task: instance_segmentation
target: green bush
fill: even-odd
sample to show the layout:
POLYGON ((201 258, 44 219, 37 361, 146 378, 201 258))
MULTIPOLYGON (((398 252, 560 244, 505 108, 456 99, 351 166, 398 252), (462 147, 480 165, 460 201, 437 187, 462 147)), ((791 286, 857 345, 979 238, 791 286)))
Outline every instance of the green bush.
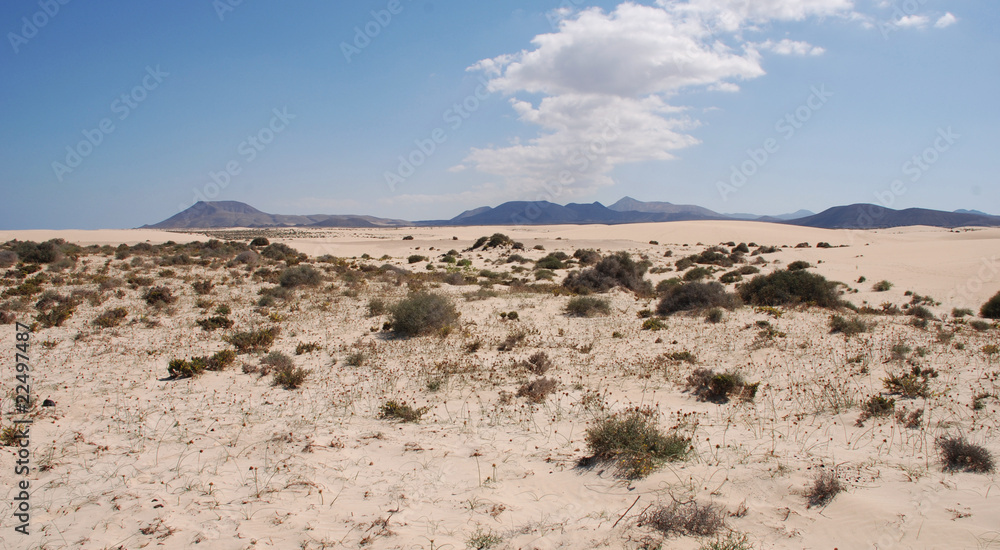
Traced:
POLYGON ((233 325, 233 321, 224 316, 215 316, 195 321, 204 331, 213 331, 220 328, 225 329, 230 329, 233 325))
POLYGON ((178 359, 171 360, 168 364, 168 373, 172 379, 193 377, 200 374, 204 371, 219 371, 223 370, 229 366, 235 361, 236 355, 232 350, 222 350, 209 357, 204 356, 194 357, 190 360, 178 359))
POLYGON ((459 314, 449 299, 440 295, 420 292, 412 294, 391 307, 391 324, 392 330, 401 335, 409 337, 422 335, 443 329, 457 321, 459 314))
POLYGON ((103 311, 93 322, 94 325, 106 328, 109 328, 117 326, 127 317, 128 311, 123 307, 119 307, 103 311))
POLYGON ((710 369, 698 368, 691 373, 687 380, 687 388, 701 401, 707 401, 715 403, 725 403, 734 398, 744 402, 753 401, 760 383, 747 383, 743 376, 736 372, 717 373, 710 369))
POLYGON ((279 276, 279 285, 284 288, 313 287, 319 285, 322 281, 322 274, 310 265, 297 265, 283 270, 279 276))
POLYGON ((592 455, 586 462, 594 461, 612 463, 616 466, 618 475, 630 479, 644 478, 664 462, 682 460, 688 456, 690 449, 690 440, 676 432, 664 433, 659 430, 655 417, 655 411, 643 409, 633 409, 628 411, 607 417, 589 428, 586 433, 586 442, 592 455))
POLYGON ((669 315, 679 311, 698 310, 719 307, 730 309, 737 307, 740 303, 736 295, 727 292, 724 286, 717 282, 702 283, 698 282, 692 282, 681 285, 672 285, 666 288, 660 301, 657 306, 657 314, 662 315, 669 315))
POLYGON ((850 319, 837 315, 832 315, 829 321, 829 325, 832 333, 841 333, 846 336, 850 336, 869 331, 871 327, 861 319, 857 317, 850 319))
POLYGON ((222 339, 235 347, 238 353, 243 354, 263 351, 267 351, 271 346, 280 331, 280 327, 271 327, 231 333, 222 339))
POLYGON ((984 318, 995 319, 1000 319, 1000 292, 998 292, 980 307, 980 316, 984 318))
POLYGON ((682 280, 686 282, 699 281, 703 279, 710 278, 712 277, 712 270, 708 268, 699 266, 689 270, 683 274, 682 280))
POLYGON ((789 271, 797 271, 807 269, 812 267, 808 262, 800 260, 791 262, 786 269, 789 271))
POLYGON ((388 400, 380 408, 378 415, 378 419, 383 419, 398 420, 404 422, 418 422, 421 418, 429 409, 428 407, 415 408, 403 402, 398 402, 394 400, 388 400))
POLYGON ((593 266, 582 271, 570 273, 563 282, 563 286, 576 293, 585 294, 593 292, 604 292, 619 286, 638 294, 647 295, 652 293, 651 283, 643 278, 649 266, 648 262, 643 261, 639 262, 634 261, 626 251, 621 251, 603 258, 593 266))
POLYGON ((739 288, 740 295, 744 302, 757 306, 772 306, 801 303, 830 308, 841 306, 835 283, 827 280, 823 276, 803 270, 793 271, 784 270, 757 276, 739 288))
POLYGON ((157 307, 174 303, 177 299, 172 293, 172 291, 169 287, 163 286, 148 288, 143 297, 148 305, 157 307))
POLYGON ((566 311, 569 315, 581 317, 590 317, 600 315, 606 315, 610 313, 610 304, 608 300, 590 296, 578 296, 570 299, 566 307, 566 311))
POLYGON ((426 256, 414 254, 409 256, 408 256, 407 260, 409 264, 413 264, 428 260, 426 256))
POLYGON ((641 329, 646 330, 655 331, 664 330, 668 328, 667 324, 657 318, 647 318, 642 324, 641 329))
POLYGON ((878 282, 873 285, 873 290, 877 292, 884 292, 889 290, 895 285, 887 280, 883 280, 878 282))
POLYGON ((271 244, 268 239, 264 237, 256 237, 250 242, 250 246, 255 247, 265 247, 271 244))
POLYGON ((272 386, 281 386, 287 390, 292 390, 297 388, 303 383, 310 373, 310 371, 301 367, 295 367, 289 364, 280 366, 275 368, 272 381, 272 386))

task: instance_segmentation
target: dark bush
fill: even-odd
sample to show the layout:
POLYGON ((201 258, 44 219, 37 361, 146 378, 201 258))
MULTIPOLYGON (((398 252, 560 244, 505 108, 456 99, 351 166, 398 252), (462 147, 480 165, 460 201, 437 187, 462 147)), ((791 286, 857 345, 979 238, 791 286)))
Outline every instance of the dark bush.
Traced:
POLYGON ((392 306, 390 313, 392 330, 404 336, 417 336, 440 330, 457 321, 459 314, 449 299, 440 295, 425 293, 414 293, 392 306))
POLYGON ((380 408, 378 415, 378 419, 398 420, 404 422, 418 422, 420 419, 429 409, 428 407, 414 408, 404 402, 398 402, 394 400, 388 400, 380 408))
POLYGON ((535 269, 546 269, 551 270, 564 269, 566 266, 563 261, 558 258, 555 254, 550 254, 538 260, 535 265, 535 269))
POLYGON ((94 325, 107 328, 118 326, 127 317, 128 311, 123 307, 119 307, 103 311, 93 322, 94 325))
POLYGON ((223 370, 229 366, 235 361, 236 355, 232 350, 222 350, 209 357, 204 356, 194 357, 190 360, 178 359, 171 360, 168 365, 168 372, 171 378, 175 379, 180 378, 186 378, 196 376, 206 370, 213 371, 219 371, 223 370))
POLYGON ((596 251, 592 249, 579 249, 574 252, 573 257, 576 258, 581 266, 589 266, 598 263, 601 259, 601 255, 596 251))
POLYGON ((588 429, 586 433, 586 441, 592 456, 584 461, 584 464, 595 461, 612 463, 616 466, 618 475, 630 479, 644 478, 665 461, 685 460, 690 450, 690 440, 677 433, 664 434, 658 428, 654 411, 645 409, 633 409, 628 411, 607 417, 588 429))
POLYGON ((250 246, 255 247, 265 247, 270 245, 270 241, 265 237, 256 237, 250 242, 250 246))
POLYGON ((693 501, 683 503, 674 502, 667 506, 658 506, 648 510, 639 517, 638 525, 651 527, 666 535, 712 536, 725 527, 725 511, 714 505, 701 505, 693 501))
POLYGON ((582 271, 570 273, 564 281, 563 286, 575 292, 583 294, 594 292, 605 292, 617 286, 630 290, 639 294, 651 294, 652 290, 651 284, 643 278, 649 266, 648 262, 635 262, 626 251, 621 251, 603 258, 595 265, 582 271))
POLYGON ((839 315, 832 315, 829 321, 829 325, 832 333, 841 333, 847 336, 850 336, 869 331, 871 327, 861 319, 857 317, 850 319, 845 318, 839 315))
POLYGON ((204 331, 213 331, 220 328, 225 329, 230 329, 233 325, 233 321, 224 316, 215 316, 195 321, 204 331))
POLYGON ((10 267, 17 263, 18 259, 17 253, 11 250, 0 250, 0 267, 5 269, 10 267))
POLYGON ((149 288, 144 294, 143 297, 148 305, 157 307, 174 303, 177 299, 172 293, 172 291, 169 287, 163 286, 149 288))
POLYGON ((980 316, 984 318, 995 319, 1000 319, 1000 292, 998 292, 980 307, 980 316))
POLYGON ((584 317, 590 317, 600 315, 606 315, 610 313, 610 304, 607 300, 590 296, 578 296, 570 299, 566 306, 566 310, 569 315, 584 317))
POLYGON ((539 351, 528 357, 530 358, 521 364, 530 372, 537 375, 545 374, 552 366, 552 362, 545 352, 539 351))
POLYGON ((893 283, 887 280, 883 280, 878 282, 873 285, 873 291, 880 292, 884 292, 889 290, 893 287, 893 283))
POLYGON ((517 397, 526 397, 530 401, 534 403, 540 403, 544 401, 548 395, 556 391, 557 385, 555 380, 543 377, 524 384, 517 391, 517 397))
POLYGON ((786 269, 789 271, 796 271, 806 269, 812 267, 808 262, 799 260, 791 262, 786 269))
POLYGON ((933 313, 927 308, 923 306, 914 306, 909 309, 909 314, 914 317, 918 319, 929 320, 934 319, 933 313))
POLYGON ((825 470, 818 473, 814 479, 812 484, 805 493, 809 507, 826 505, 839 493, 843 490, 843 486, 832 471, 825 470))
POLYGON ((214 286, 211 280, 198 280, 191 284, 196 294, 203 295, 210 294, 214 286))
POLYGON ((936 445, 940 452, 946 470, 980 473, 988 473, 993 471, 995 467, 992 455, 985 447, 969 442, 962 436, 946 436, 937 440, 936 445))
POLYGON ((412 255, 408 256, 407 260, 409 264, 412 264, 428 260, 426 256, 414 254, 415 255, 412 255))
POLYGON ((686 282, 699 281, 708 278, 712 278, 712 270, 705 267, 696 267, 684 273, 682 280, 686 282))
POLYGON ((41 243, 37 243, 30 241, 22 241, 14 244, 14 251, 23 263, 30 263, 45 264, 54 262, 61 258, 62 254, 56 243, 52 241, 48 241, 41 243))
POLYGON ((747 402, 755 398, 759 383, 748 384, 740 373, 735 372, 717 373, 710 369, 698 368, 691 373, 687 380, 687 387, 699 400, 717 403, 725 403, 734 398, 747 402))
POLYGON ((724 316, 722 308, 711 308, 706 314, 706 322, 715 324, 721 322, 724 316))
POLYGON ((312 287, 319 285, 322 281, 322 274, 310 265, 297 265, 289 268, 282 271, 279 277, 279 282, 280 286, 285 288, 312 287))
POLYGON ((293 248, 282 243, 272 243, 261 250, 260 254, 266 258, 278 261, 293 261, 299 259, 299 252, 293 248))
POLYGON ((264 329, 255 329, 247 331, 237 332, 226 336, 222 339, 235 347, 238 353, 243 354, 261 351, 265 351, 270 348, 274 341, 280 331, 279 327, 271 327, 264 329))
POLYGON ((795 271, 774 271, 770 274, 757 276, 739 288, 740 295, 744 302, 757 306, 772 306, 801 303, 830 308, 841 306, 836 289, 836 283, 826 280, 823 276, 803 270, 795 271))
POLYGON ((656 310, 659 315, 669 315, 679 311, 698 310, 719 307, 730 309, 740 306, 739 298, 734 294, 727 292, 722 284, 715 282, 704 283, 698 282, 692 282, 668 287, 658 305, 656 310))

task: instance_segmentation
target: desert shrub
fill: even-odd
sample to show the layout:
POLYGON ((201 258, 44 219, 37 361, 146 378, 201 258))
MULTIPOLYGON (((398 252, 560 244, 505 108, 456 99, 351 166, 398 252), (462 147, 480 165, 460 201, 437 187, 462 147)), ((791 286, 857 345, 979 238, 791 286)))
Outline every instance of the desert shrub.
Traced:
POLYGON ((717 282, 702 283, 698 282, 692 282, 681 285, 669 286, 657 306, 657 313, 661 315, 669 315, 678 311, 697 310, 719 307, 730 309, 739 306, 739 300, 736 295, 726 291, 724 286, 717 282))
POLYGON ((371 317, 384 315, 389 311, 389 307, 383 299, 379 298, 371 298, 367 305, 368 316, 371 317))
POLYGON ((686 257, 679 259, 675 262, 674 267, 677 271, 683 271, 693 266, 696 262, 690 257, 686 257))
POLYGON ((861 319, 857 317, 848 319, 839 315, 834 315, 830 317, 829 324, 831 333, 841 333, 846 336, 850 336, 869 331, 871 327, 861 319))
POLYGON ((952 317, 957 318, 962 318, 967 316, 971 316, 975 313, 971 309, 965 308, 953 308, 951 313, 952 317))
POLYGON ((922 369, 918 366, 913 366, 909 372, 891 374, 882 380, 886 389, 892 393, 899 394, 907 398, 922 397, 926 397, 930 395, 929 383, 930 379, 938 377, 938 372, 931 368, 926 368, 922 369))
POLYGON ((590 317, 600 315, 606 315, 610 313, 610 304, 608 300, 590 296, 578 296, 570 299, 566 307, 566 311, 569 315, 581 317, 590 317))
POLYGON ((539 269, 534 272, 535 280, 551 280, 555 278, 556 274, 555 272, 549 269, 539 269))
POLYGON ((224 316, 213 316, 203 319, 196 320, 196 323, 205 331, 213 331, 220 328, 225 329, 230 329, 233 325, 233 321, 224 316))
POLYGON ((412 294, 391 307, 390 313, 392 330, 401 335, 409 337, 422 335, 440 330, 457 321, 459 314, 449 299, 440 295, 420 292, 412 294))
POLYGON ((681 350, 664 354, 664 357, 670 361, 676 363, 686 362, 690 364, 695 364, 697 360, 696 356, 691 352, 687 350, 681 350))
POLYGON ((253 247, 265 247, 270 245, 270 241, 265 237, 255 237, 249 244, 253 247))
POLYGON ((11 250, 0 250, 0 267, 5 269, 10 267, 17 263, 18 259, 17 253, 11 250))
POLYGON ((194 357, 190 360, 180 359, 173 359, 168 364, 168 372, 171 379, 186 378, 197 376, 206 370, 211 371, 219 371, 223 370, 229 366, 235 361, 236 355, 232 350, 221 350, 210 357, 204 356, 194 357))
POLYGON ((535 270, 553 270, 564 269, 566 266, 564 262, 554 253, 546 256, 535 262, 535 270))
POLYGON ((576 293, 585 294, 593 292, 604 292, 619 286, 640 294, 649 294, 653 291, 651 284, 643 278, 649 266, 648 262, 635 262, 626 251, 621 251, 603 258, 592 267, 576 272, 570 273, 563 282, 563 286, 576 293))
POLYGON ((927 308, 923 306, 914 306, 909 309, 909 314, 918 319, 925 320, 929 320, 934 319, 933 313, 927 308))
POLYGON ((418 263, 422 261, 426 261, 428 258, 425 256, 415 254, 413 255, 408 256, 407 260, 409 264, 411 264, 418 263))
POLYGON ((555 392, 557 387, 557 382, 553 379, 542 377, 526 383, 520 386, 516 394, 517 397, 526 397, 530 401, 534 403, 540 403, 544 401, 548 395, 555 392))
POLYGON ((260 254, 264 257, 272 260, 281 261, 293 261, 298 260, 300 252, 291 247, 282 243, 272 243, 261 250, 260 254))
POLYGON ((360 351, 356 351, 351 353, 346 356, 345 361, 345 365, 356 367, 363 366, 367 360, 367 356, 364 352, 360 351))
POLYGON ((713 324, 718 323, 722 321, 724 316, 722 309, 717 307, 709 310, 706 314, 705 321, 713 324))
POLYGON ((936 440, 936 445, 940 452, 946 470, 980 473, 992 472, 995 467, 993 458, 989 450, 982 446, 968 442, 963 436, 946 436, 936 440))
POLYGON ((980 311, 980 316, 984 318, 995 319, 1000 319, 1000 291, 981 306, 980 311))
POLYGON ((262 351, 267 351, 271 346, 280 331, 279 327, 270 327, 237 332, 225 336, 223 340, 235 347, 238 353, 243 354, 262 351))
POLYGON ((982 332, 990 329, 991 327, 990 323, 976 319, 978 320, 973 320, 969 322, 969 326, 978 331, 982 332))
POLYGON ((527 360, 522 363, 522 366, 532 373, 538 375, 545 374, 553 365, 551 360, 545 352, 539 351, 530 356, 527 360))
POLYGON ((836 284, 827 280, 823 276, 803 270, 795 271, 782 270, 773 272, 767 275, 758 275, 748 282, 743 284, 739 289, 740 296, 746 303, 759 306, 771 306, 800 303, 815 305, 822 307, 833 308, 841 305, 836 289, 836 284))
POLYGON ((686 282, 697 281, 712 277, 712 270, 708 268, 699 266, 689 270, 683 274, 682 280, 686 282))
POLYGON ((250 266, 256 266, 260 261, 260 255, 256 252, 252 250, 247 250, 236 255, 230 263, 235 266, 235 265, 242 264, 250 266))
POLYGON ((279 283, 282 288, 312 287, 319 285, 322 281, 322 274, 310 265, 296 265, 283 270, 279 276, 279 283))
POLYGON ((151 287, 144 293, 143 298, 149 306, 158 307, 174 303, 177 299, 173 294, 171 288, 164 286, 159 286, 157 287, 151 287))
POLYGON ((881 395, 875 395, 866 400, 862 405, 862 412, 859 420, 865 420, 872 417, 884 417, 892 414, 895 407, 895 400, 891 398, 887 398, 881 395))
POLYGON ((742 534, 734 531, 726 534, 726 537, 719 537, 702 545, 698 550, 753 550, 753 545, 746 534, 742 534))
POLYGON ((729 284, 741 281, 743 278, 742 274, 738 270, 734 270, 723 274, 718 281, 724 284, 729 284))
POLYGON ((510 331, 505 339, 498 347, 498 351, 511 351, 526 339, 527 333, 523 328, 510 331))
POLYGON ((61 301, 47 310, 40 312, 35 319, 45 328, 61 326, 64 322, 70 318, 75 311, 76 303, 67 299, 66 301, 61 301))
POLYGON ((14 244, 14 251, 19 259, 25 263, 47 264, 55 261, 61 258, 62 254, 55 242, 51 241, 47 241, 42 243, 36 243, 32 241, 22 241, 14 244))
POLYGON ((632 409, 602 419, 586 430, 586 442, 592 455, 586 462, 594 461, 614 464, 620 476, 630 479, 643 478, 664 462, 686 459, 690 450, 690 440, 675 431, 668 434, 660 431, 655 416, 655 411, 646 409, 632 409))
POLYGON ((884 292, 889 290, 895 285, 887 280, 883 280, 878 282, 873 285, 873 291, 880 292, 884 292))
POLYGON ((691 373, 687 380, 687 387, 699 400, 717 403, 724 403, 735 397, 741 401, 753 401, 760 383, 747 383, 742 375, 736 372, 717 373, 710 369, 698 368, 691 373))
POLYGON ((289 364, 275 367, 272 382, 273 386, 281 386, 287 390, 292 390, 298 388, 307 378, 311 371, 300 367, 295 367, 291 365, 291 358, 288 359, 289 364))
POLYGON ((293 366, 293 361, 288 355, 278 351, 271 351, 260 360, 262 364, 276 369, 285 368, 289 368, 293 366))
POLYGON ((641 326, 641 330, 646 330, 655 331, 664 330, 668 328, 667 324, 655 317, 651 317, 644 320, 641 326))
POLYGON ((678 535, 709 536, 714 535, 725 528, 725 513, 723 509, 713 504, 702 505, 692 501, 682 503, 674 502, 667 506, 658 506, 651 508, 642 514, 638 521, 638 525, 652 527, 665 535, 678 535))
POLYGON ((655 287, 655 293, 658 295, 662 295, 668 291, 672 287, 681 285, 683 283, 681 279, 677 277, 672 277, 658 282, 655 287))
POLYGON ((839 493, 844 489, 834 472, 827 470, 823 470, 818 473, 811 484, 806 491, 805 494, 809 507, 826 505, 839 493))
POLYGON ((574 252, 573 257, 578 260, 578 261, 581 266, 589 266, 598 263, 601 259, 601 255, 596 251, 592 249, 578 249, 574 252))
POLYGON ((93 322, 94 325, 106 328, 109 328, 117 326, 127 317, 128 311, 123 307, 119 307, 103 311, 93 322))
POLYGON ((410 241, 414 240, 414 237, 412 235, 409 235, 402 237, 402 240, 406 241, 410 241))
POLYGON ((812 267, 808 262, 800 260, 796 260, 798 261, 794 261, 787 265, 786 269, 789 271, 795 271, 807 269, 812 267))
POLYGON ((296 346, 295 353, 297 355, 309 354, 322 348, 320 344, 316 342, 306 343, 301 342, 296 346))
POLYGON ((394 400, 389 400, 381 405, 379 412, 377 416, 379 419, 392 420, 398 420, 404 422, 418 422, 421 418, 429 409, 428 407, 414 408, 404 402, 398 402, 394 400))
POLYGON ((211 280, 199 280, 192 283, 192 286, 197 295, 205 295, 211 293, 214 286, 211 280))
POLYGON ((493 548, 503 542, 503 538, 501 536, 490 531, 483 532, 480 528, 466 541, 466 547, 475 550, 488 550, 493 548))

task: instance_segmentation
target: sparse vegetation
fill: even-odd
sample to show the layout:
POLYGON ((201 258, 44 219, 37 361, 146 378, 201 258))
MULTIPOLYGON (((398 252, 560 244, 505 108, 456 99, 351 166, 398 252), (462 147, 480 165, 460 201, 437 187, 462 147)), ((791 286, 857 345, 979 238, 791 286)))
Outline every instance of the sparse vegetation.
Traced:
POLYGON ((228 317, 222 316, 214 316, 198 320, 195 322, 205 331, 213 331, 220 328, 224 329, 228 329, 232 327, 234 323, 228 317))
POLYGON ((659 315, 669 315, 681 311, 698 310, 721 307, 731 309, 739 306, 740 302, 736 295, 726 291, 725 287, 717 282, 702 283, 697 281, 681 285, 671 286, 666 289, 658 305, 656 310, 659 315))
POLYGON ((873 285, 873 291, 878 292, 884 292, 889 290, 895 285, 887 280, 883 280, 878 282, 873 285))
POLYGON ((610 303, 606 299, 589 296, 578 296, 570 299, 566 307, 566 312, 570 315, 580 317, 591 317, 599 315, 606 315, 610 313, 610 303))
POLYGON ((633 409, 604 418, 586 431, 586 441, 592 456, 590 460, 614 464, 620 476, 630 479, 644 478, 666 461, 674 461, 686 459, 690 450, 690 440, 675 431, 668 434, 660 431, 655 416, 655 411, 647 409, 633 409))
POLYGON ((846 336, 852 336, 861 333, 870 331, 871 327, 859 317, 848 319, 839 315, 831 315, 829 322, 831 333, 840 333, 846 336))
POLYGON ((826 280, 823 276, 804 270, 792 271, 782 270, 766 275, 758 275, 738 289, 740 296, 746 303, 759 306, 773 306, 789 304, 806 304, 829 308, 841 306, 835 283, 826 280))
POLYGON ((993 457, 989 451, 983 446, 968 442, 964 436, 946 436, 936 440, 936 445, 940 452, 942 461, 946 470, 979 473, 986 473, 993 472, 995 468, 993 457))
POLYGON ((205 371, 219 371, 223 370, 232 364, 236 358, 236 354, 231 350, 222 350, 209 357, 205 356, 194 357, 190 360, 180 359, 174 359, 168 362, 168 375, 173 379, 194 377, 205 371))
POLYGON ((456 322, 459 316, 457 311, 449 299, 441 295, 425 293, 414 293, 391 307, 391 322, 392 330, 403 336, 410 337, 423 335, 440 330, 456 322))
POLYGON ((843 486, 833 471, 823 469, 817 474, 805 494, 809 507, 827 505, 839 492, 843 491, 843 486))
POLYGON ((700 400, 716 403, 724 403, 734 398, 743 401, 753 401, 760 383, 748 383, 740 373, 734 372, 717 373, 710 369, 702 368, 697 368, 687 378, 687 389, 700 400))
POLYGON ((239 354, 267 351, 271 346, 276 338, 280 330, 278 327, 269 327, 237 332, 225 336, 223 340, 234 346, 239 354))
POLYGON ((143 298, 149 306, 160 307, 172 304, 178 299, 173 294, 171 289, 165 286, 151 287, 144 293, 143 298))
POLYGON ((429 409, 428 407, 414 408, 406 403, 393 400, 389 400, 381 405, 378 415, 378 419, 391 420, 398 420, 402 422, 411 423, 418 422, 421 418, 429 409))
POLYGON ((300 287, 311 287, 318 286, 322 281, 322 274, 310 265, 297 265, 288 268, 282 271, 279 277, 279 283, 281 287, 292 289, 300 287))
POLYGON ((556 391, 557 386, 557 382, 553 379, 542 377, 526 383, 520 386, 516 394, 517 397, 525 397, 530 401, 534 403, 540 403, 544 401, 548 395, 556 391))
POLYGON ((576 293, 583 294, 598 292, 605 292, 616 287, 621 287, 641 295, 648 295, 652 293, 652 285, 643 278, 650 264, 645 261, 635 262, 627 252, 621 251, 605 257, 593 266, 582 271, 570 273, 563 282, 563 286, 576 293))
POLYGON ((657 506, 650 509, 641 515, 638 521, 638 525, 651 527, 667 536, 674 535, 713 536, 725 528, 725 513, 722 508, 711 504, 703 505, 693 501, 683 503, 673 502, 668 506, 657 506))

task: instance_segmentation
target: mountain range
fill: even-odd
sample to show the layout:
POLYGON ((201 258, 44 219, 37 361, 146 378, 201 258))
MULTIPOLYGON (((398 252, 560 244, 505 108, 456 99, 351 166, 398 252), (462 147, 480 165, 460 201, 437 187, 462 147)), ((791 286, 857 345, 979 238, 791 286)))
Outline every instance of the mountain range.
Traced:
POLYGON ((154 229, 205 229, 231 227, 335 227, 358 228, 438 226, 598 224, 617 224, 701 220, 747 220, 831 229, 872 229, 916 225, 922 225, 951 228, 965 226, 1000 226, 1000 217, 973 210, 958 210, 953 212, 916 208, 897 210, 871 204, 857 204, 833 207, 816 214, 806 210, 771 216, 758 216, 751 214, 721 214, 696 205, 680 205, 667 202, 647 202, 625 197, 610 206, 596 202, 588 204, 571 203, 562 205, 546 201, 510 201, 494 207, 487 206, 465 211, 451 219, 415 221, 381 218, 363 215, 291 215, 269 214, 237 201, 198 202, 189 208, 161 222, 143 227, 154 229))

